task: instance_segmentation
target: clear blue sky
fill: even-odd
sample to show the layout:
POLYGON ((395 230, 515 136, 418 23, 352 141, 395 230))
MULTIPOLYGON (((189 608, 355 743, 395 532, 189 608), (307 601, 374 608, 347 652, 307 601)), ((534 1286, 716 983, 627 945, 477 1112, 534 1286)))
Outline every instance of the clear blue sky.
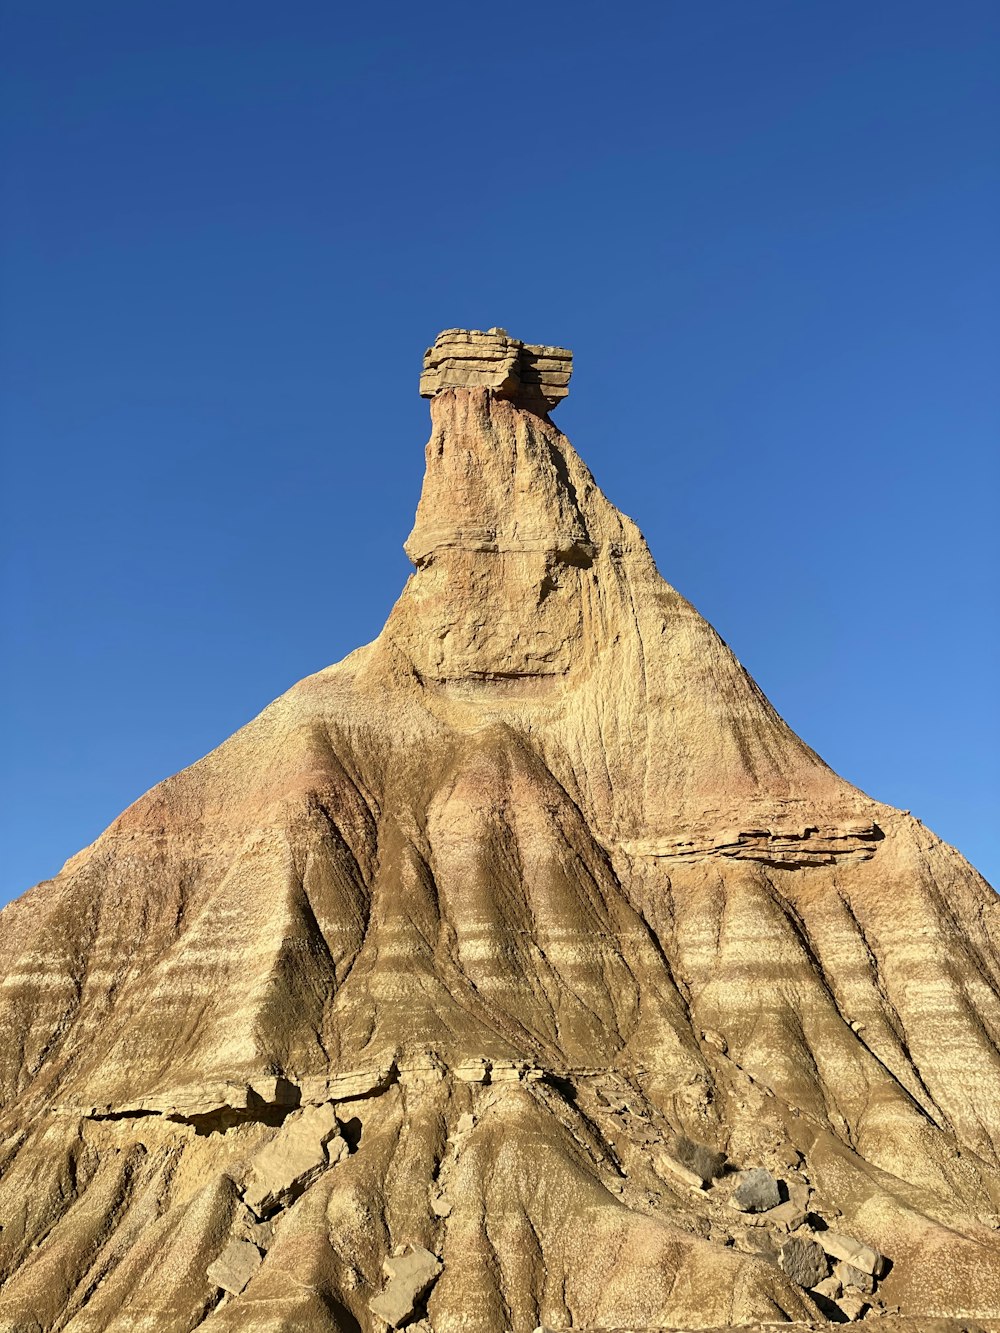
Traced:
POLYGON ((731 0, 489 5, 236 0, 2 0, 2 72, 3 675, 2 900, 53 873, 150 785, 206 753, 287 687, 376 635, 409 570, 401 548, 417 500, 428 419, 416 386, 422 350, 441 327, 502 325, 521 337, 575 349, 573 393, 556 415, 612 499, 641 524, 664 574, 714 623, 789 722, 838 770, 877 797, 910 809, 1000 882, 997 559, 1000 320, 1000 7, 995 0, 731 0))

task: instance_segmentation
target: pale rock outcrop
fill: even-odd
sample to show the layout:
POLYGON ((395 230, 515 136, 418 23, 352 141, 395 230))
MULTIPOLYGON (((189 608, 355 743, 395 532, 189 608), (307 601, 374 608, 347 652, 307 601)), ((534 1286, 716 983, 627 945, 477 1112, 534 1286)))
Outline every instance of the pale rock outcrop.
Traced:
POLYGON ((566 392, 569 362, 497 334, 443 339, 425 387, 432 395, 424 483, 407 549, 415 567, 376 641, 294 686, 210 755, 146 793, 58 874, 0 911, 0 1333, 379 1333, 378 1301, 400 1245, 431 1254, 441 1271, 408 1314, 439 1333, 530 1333, 534 1329, 705 1329, 819 1321, 830 1257, 872 1277, 870 1320, 895 1333, 983 1329, 1000 1318, 1000 911, 991 887, 926 827, 841 780, 782 720, 717 633, 660 575, 638 528, 609 501, 546 410, 566 392), (265 1256, 238 1293, 208 1276, 233 1241, 265 1256), (729 1207, 734 1174, 757 1168, 770 1180, 764 1212, 729 1207), (685 1141, 712 1157, 684 1161, 685 1141))

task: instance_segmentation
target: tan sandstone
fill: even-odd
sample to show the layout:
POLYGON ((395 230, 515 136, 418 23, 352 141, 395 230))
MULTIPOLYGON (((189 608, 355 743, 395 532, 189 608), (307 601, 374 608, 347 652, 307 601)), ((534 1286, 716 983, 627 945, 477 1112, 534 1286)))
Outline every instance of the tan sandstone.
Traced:
POLYGON ((442 332, 425 354, 420 386, 421 396, 432 397, 443 390, 480 387, 489 389, 495 396, 508 399, 529 410, 547 412, 567 396, 572 369, 572 353, 565 348, 526 344, 509 336, 504 329, 494 328, 487 331, 453 329, 442 332))

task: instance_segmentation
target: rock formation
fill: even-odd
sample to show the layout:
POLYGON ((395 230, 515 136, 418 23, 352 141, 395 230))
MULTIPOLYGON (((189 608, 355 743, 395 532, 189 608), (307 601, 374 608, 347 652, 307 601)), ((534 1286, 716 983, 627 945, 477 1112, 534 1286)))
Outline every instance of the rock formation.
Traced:
POLYGON ((433 397, 442 390, 478 387, 490 388, 495 397, 505 398, 528 410, 546 413, 567 396, 572 369, 572 353, 564 348, 539 345, 528 345, 510 337, 504 329, 495 328, 485 331, 453 329, 443 331, 425 354, 419 389, 423 397, 433 397))
POLYGON ((996 897, 978 873, 916 820, 844 783, 786 726, 710 625, 660 577, 638 529, 611 504, 543 409, 566 394, 569 355, 491 334, 449 332, 434 345, 420 385, 432 398, 424 486, 407 550, 416 567, 377 640, 296 686, 209 756, 148 792, 61 871, 0 912, 0 1311, 1 1333, 379 1332, 391 1325, 452 1333, 579 1329, 698 1329, 878 1317, 887 1333, 985 1328, 1000 1317, 1000 961, 996 897))

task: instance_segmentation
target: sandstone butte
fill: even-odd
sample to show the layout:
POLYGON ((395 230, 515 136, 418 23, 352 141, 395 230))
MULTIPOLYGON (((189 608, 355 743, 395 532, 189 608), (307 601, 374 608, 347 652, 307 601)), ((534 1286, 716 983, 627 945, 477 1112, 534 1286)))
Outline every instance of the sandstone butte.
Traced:
POLYGON ((831 1325, 866 1313, 887 1332, 1000 1328, 1000 965, 997 898, 968 862, 907 813, 882 805, 841 779, 787 727, 713 628, 659 574, 638 528, 611 504, 547 413, 569 385, 569 352, 452 329, 428 352, 422 384, 433 417, 422 494, 406 549, 415 568, 377 640, 295 686, 217 750, 143 796, 60 872, 0 912, 0 1329, 3 1333, 374 1332, 405 1325, 437 1333, 831 1325))

